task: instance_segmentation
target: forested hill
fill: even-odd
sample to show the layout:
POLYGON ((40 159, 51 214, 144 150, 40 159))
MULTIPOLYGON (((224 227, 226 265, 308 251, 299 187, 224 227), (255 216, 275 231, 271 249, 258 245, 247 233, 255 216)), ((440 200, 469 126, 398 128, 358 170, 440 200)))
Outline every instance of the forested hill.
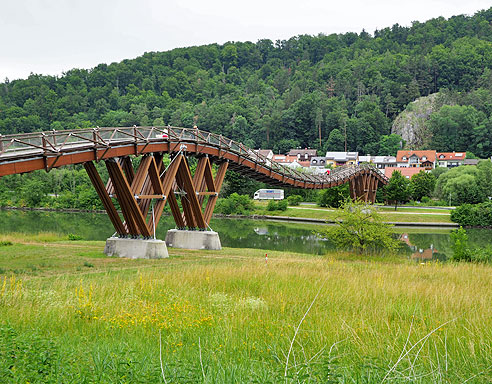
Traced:
POLYGON ((26 80, 5 81, 0 87, 0 133, 6 134, 41 130, 99 126, 159 125, 192 126, 195 122, 201 129, 218 132, 254 147, 273 148, 279 152, 296 145, 319 147, 319 133, 321 129, 322 147, 337 150, 343 150, 345 128, 349 149, 374 154, 391 151, 399 140, 389 136, 392 121, 409 103, 419 97, 440 91, 454 104, 436 112, 431 126, 434 137, 429 143, 439 150, 469 150, 482 157, 492 155, 492 8, 472 15, 433 19, 424 23, 416 22, 410 27, 395 25, 369 34, 365 32, 312 36, 303 35, 280 41, 237 42, 176 49, 166 52, 151 52, 135 59, 107 65, 102 64, 90 70, 74 69, 60 77, 32 75, 26 80), (467 147, 455 148, 457 142, 467 147))

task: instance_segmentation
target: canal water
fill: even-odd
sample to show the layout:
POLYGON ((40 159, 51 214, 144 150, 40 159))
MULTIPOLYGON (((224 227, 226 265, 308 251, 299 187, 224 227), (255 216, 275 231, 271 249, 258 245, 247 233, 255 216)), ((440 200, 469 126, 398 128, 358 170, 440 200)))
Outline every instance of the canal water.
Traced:
MULTIPOLYGON (((252 248, 314 254, 323 254, 335 248, 330 241, 319 239, 314 232, 324 226, 312 224, 290 223, 257 220, 216 218, 212 220, 210 224, 211 228, 219 233, 223 247, 242 248, 252 248)), ((70 213, 35 211, 0 210, 0 233, 17 232, 29 233, 50 232, 62 235, 75 234, 80 236, 85 240, 104 240, 112 235, 114 230, 106 214, 86 213, 70 213)), ((450 229, 440 228, 403 228, 399 227, 394 230, 406 244, 405 249, 409 257, 419 260, 429 260, 434 259, 445 260, 451 253, 450 229)), ((492 230, 480 229, 468 229, 470 244, 477 247, 485 247, 492 246, 492 230)), ((165 238, 166 231, 174 227, 174 222, 171 216, 163 216, 158 226, 156 236, 161 239, 165 238)))

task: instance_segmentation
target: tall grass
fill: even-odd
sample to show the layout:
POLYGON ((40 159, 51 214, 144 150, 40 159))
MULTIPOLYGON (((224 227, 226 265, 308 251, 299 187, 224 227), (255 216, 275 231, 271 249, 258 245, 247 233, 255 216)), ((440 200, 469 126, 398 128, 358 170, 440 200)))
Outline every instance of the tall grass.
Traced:
MULTIPOLYGON (((170 251, 170 260, 132 262, 127 269, 110 270, 94 261, 95 267, 78 273, 74 268, 74 251, 65 248, 67 266, 59 273, 31 276, 20 284, 21 276, 0 278, 0 378, 0 382, 85 382, 90 383, 143 382, 193 383, 200 382, 214 383, 341 382, 347 383, 400 382, 434 383, 439 382, 486 382, 492 380, 492 290, 492 270, 489 266, 429 263, 422 265, 403 260, 394 261, 348 258, 337 259, 340 255, 318 257, 268 251, 268 265, 261 251, 227 249, 217 252, 170 251)), ((128 263, 120 259, 106 259, 111 264, 128 263)))

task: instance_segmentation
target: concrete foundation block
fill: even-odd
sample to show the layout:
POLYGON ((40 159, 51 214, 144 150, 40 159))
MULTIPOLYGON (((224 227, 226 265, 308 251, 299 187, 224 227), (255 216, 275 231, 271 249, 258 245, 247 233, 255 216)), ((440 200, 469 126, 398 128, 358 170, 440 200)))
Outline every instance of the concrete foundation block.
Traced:
POLYGON ((166 239, 166 243, 169 247, 189 249, 221 250, 221 245, 218 233, 213 231, 195 231, 171 229, 167 231, 166 239))
POLYGON ((133 239, 112 237, 107 239, 104 251, 107 256, 111 256, 135 259, 156 259, 169 257, 166 244, 164 241, 151 239, 133 239))

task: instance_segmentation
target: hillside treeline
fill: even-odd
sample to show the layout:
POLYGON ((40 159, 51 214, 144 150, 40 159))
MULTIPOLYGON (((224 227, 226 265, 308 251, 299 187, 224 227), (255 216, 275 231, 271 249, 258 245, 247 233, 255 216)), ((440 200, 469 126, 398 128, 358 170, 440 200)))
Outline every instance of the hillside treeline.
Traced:
POLYGON ((366 32, 311 36, 303 35, 280 41, 234 42, 176 49, 166 52, 149 52, 138 58, 108 65, 102 64, 92 69, 72 69, 60 77, 33 75, 24 80, 5 81, 0 86, 0 133, 7 134, 42 130, 100 126, 168 125, 192 127, 195 123, 202 129, 223 134, 253 147, 271 148, 281 151, 297 146, 336 150, 343 150, 346 136, 348 149, 373 154, 390 150, 387 143, 399 141, 388 137, 392 121, 407 104, 419 97, 440 91, 453 92, 461 110, 443 111, 435 120, 436 144, 439 150, 468 150, 482 157, 491 155, 492 119, 492 8, 469 16, 442 17, 404 27, 397 24, 370 34, 366 32), (464 148, 455 148, 455 142, 443 139, 448 129, 467 139, 464 148))

